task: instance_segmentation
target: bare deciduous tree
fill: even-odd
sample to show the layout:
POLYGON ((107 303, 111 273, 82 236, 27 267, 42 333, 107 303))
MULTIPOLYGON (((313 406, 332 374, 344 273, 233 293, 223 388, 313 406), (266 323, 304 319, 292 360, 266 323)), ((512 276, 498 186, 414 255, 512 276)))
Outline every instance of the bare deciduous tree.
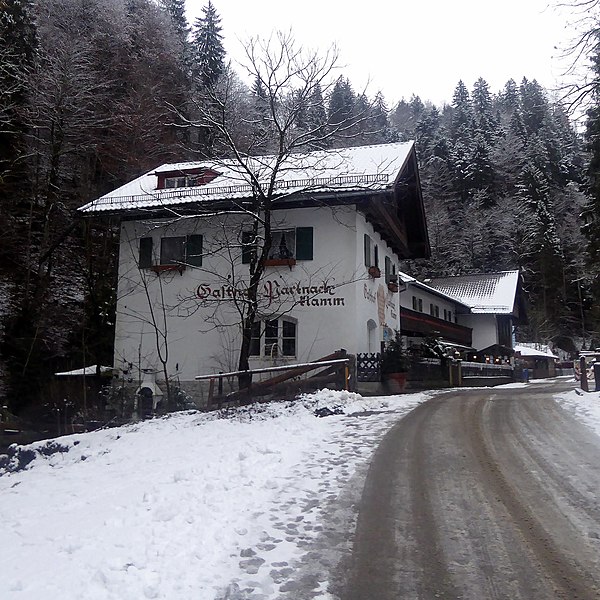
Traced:
MULTIPOLYGON (((260 297, 259 291, 265 275, 265 266, 273 246, 273 203, 286 195, 278 185, 282 177, 294 171, 301 173, 306 166, 301 155, 314 147, 324 147, 330 138, 355 135, 357 123, 368 120, 367 114, 354 115, 325 128, 320 124, 306 125, 302 116, 317 96, 325 95, 335 82, 335 74, 338 68, 338 52, 333 46, 323 55, 303 49, 290 33, 278 32, 266 40, 252 37, 246 45, 246 60, 243 67, 256 92, 254 97, 240 93, 240 81, 230 68, 215 85, 206 89, 202 97, 197 99, 193 112, 196 116, 194 121, 182 119, 186 125, 210 131, 213 139, 213 150, 216 155, 227 157, 229 167, 238 172, 240 181, 252 187, 252 199, 248 202, 233 203, 232 210, 245 216, 250 221, 248 245, 250 249, 249 278, 241 308, 241 322, 242 340, 238 363, 239 370, 248 370, 253 327, 259 317, 260 297), (272 153, 262 158, 255 155, 266 150, 272 153)), ((240 377, 240 386, 250 383, 247 377, 240 377)))

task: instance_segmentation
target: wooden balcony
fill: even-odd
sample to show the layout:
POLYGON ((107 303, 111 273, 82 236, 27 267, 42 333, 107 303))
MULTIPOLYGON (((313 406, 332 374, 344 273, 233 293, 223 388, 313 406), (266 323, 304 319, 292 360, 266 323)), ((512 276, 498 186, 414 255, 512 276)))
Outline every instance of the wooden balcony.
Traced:
POLYGON ((472 344, 472 329, 420 312, 401 307, 400 312, 400 318, 401 334, 411 336, 426 336, 431 335, 443 338, 444 340, 470 347, 472 344))

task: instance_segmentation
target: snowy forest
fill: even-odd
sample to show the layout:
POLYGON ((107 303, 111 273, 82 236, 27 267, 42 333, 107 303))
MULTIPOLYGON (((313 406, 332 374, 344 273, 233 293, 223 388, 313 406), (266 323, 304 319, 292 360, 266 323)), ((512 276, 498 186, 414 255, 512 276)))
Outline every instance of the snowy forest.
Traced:
MULTIPOLYGON (((118 233, 118 222, 83 220, 76 208, 163 163, 190 160, 223 154, 219 131, 194 124, 194 115, 214 101, 205 91, 219 89, 233 99, 241 152, 268 154, 274 144, 259 117, 261 104, 273 98, 259 81, 248 81, 242 68, 230 61, 223 46, 224 36, 235 35, 219 17, 218 6, 208 3, 195 23, 186 22, 184 0, 5 0, 0 3, 0 224, 0 402, 16 414, 41 416, 52 411, 55 400, 46 390, 54 372, 94 364, 111 365, 118 233)), ((600 158, 600 107, 597 84, 600 73, 600 48, 595 32, 584 53, 594 82, 588 89, 580 88, 590 104, 586 130, 577 130, 570 121, 566 104, 533 80, 522 79, 517 73, 501 90, 491 90, 483 76, 475 82, 458 81, 450 103, 438 107, 415 94, 394 103, 377 92, 357 90, 343 72, 332 71, 330 86, 317 86, 303 110, 297 112, 294 126, 321 132, 319 148, 416 140, 432 252, 431 259, 402 265, 404 270, 419 278, 516 269, 522 270, 529 320, 519 333, 526 341, 551 342, 568 351, 600 345, 600 289, 597 265, 600 240, 597 218, 600 190, 596 175, 600 158), (329 127, 349 122, 345 136, 325 135, 329 127)))

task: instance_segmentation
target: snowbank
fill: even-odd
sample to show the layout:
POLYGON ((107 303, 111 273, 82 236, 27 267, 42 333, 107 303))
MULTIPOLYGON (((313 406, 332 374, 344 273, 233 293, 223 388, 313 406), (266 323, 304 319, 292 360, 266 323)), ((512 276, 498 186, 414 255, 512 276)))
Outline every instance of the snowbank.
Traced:
POLYGON ((0 480, 0 560, 4 574, 0 581, 0 598, 26 600, 112 600, 158 598, 167 600, 262 599, 280 597, 328 597, 326 590, 335 565, 348 553, 359 498, 369 458, 378 441, 396 420, 432 393, 367 399, 351 393, 323 391, 293 403, 275 403, 218 414, 184 413, 125 427, 60 438, 60 450, 50 453, 43 442, 30 445, 21 471, 4 473, 0 480))
POLYGON ((556 395, 555 398, 563 407, 572 412, 575 417, 600 435, 600 393, 596 392, 591 392, 587 393, 577 389, 571 391, 556 395))

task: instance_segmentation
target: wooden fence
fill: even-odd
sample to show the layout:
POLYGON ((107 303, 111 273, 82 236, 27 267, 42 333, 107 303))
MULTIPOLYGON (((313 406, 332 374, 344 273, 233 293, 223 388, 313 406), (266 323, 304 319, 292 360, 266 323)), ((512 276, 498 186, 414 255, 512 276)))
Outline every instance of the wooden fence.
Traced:
MULTIPOLYGON (((421 388, 431 385, 435 387, 444 386, 460 386, 464 378, 480 378, 485 379, 514 378, 514 370, 512 366, 507 364, 503 365, 434 358, 415 358, 410 364, 407 379, 411 386, 421 388)), ((377 382, 382 381, 380 353, 358 353, 356 357, 357 382, 377 382)))
POLYGON ((195 380, 209 380, 208 406, 216 404, 220 407, 225 402, 230 403, 234 402, 247 403, 264 396, 277 395, 282 398, 294 397, 297 393, 311 391, 325 387, 331 387, 335 389, 350 389, 350 376, 352 360, 344 350, 339 350, 314 362, 274 366, 242 371, 234 371, 226 373, 210 374, 196 376, 195 380), (252 376, 272 372, 279 372, 280 374, 265 380, 251 382, 247 387, 227 394, 223 394, 223 380, 243 376, 252 376), (304 377, 309 373, 318 369, 318 372, 309 377, 304 377))

